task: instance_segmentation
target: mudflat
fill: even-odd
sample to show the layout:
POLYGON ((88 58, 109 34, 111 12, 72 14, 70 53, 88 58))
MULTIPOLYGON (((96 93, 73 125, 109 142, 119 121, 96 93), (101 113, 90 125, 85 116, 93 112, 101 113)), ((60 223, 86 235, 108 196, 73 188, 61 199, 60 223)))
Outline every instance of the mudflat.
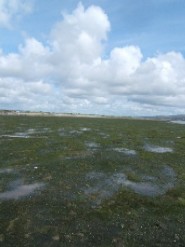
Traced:
POLYGON ((100 118, 33 116, 23 116, 1 115, 0 120, 0 220, 0 245, 5 246, 104 246, 185 246, 185 149, 185 125, 174 122, 146 120, 100 118))

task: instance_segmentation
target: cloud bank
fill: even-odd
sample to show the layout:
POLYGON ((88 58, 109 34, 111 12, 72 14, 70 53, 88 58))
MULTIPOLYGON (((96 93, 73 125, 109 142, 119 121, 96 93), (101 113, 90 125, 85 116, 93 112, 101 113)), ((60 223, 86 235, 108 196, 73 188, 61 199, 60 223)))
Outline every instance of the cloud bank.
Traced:
MULTIPOLYGON (((185 105, 185 59, 182 54, 172 51, 144 59, 140 47, 134 46, 115 47, 108 54, 106 51, 106 45, 108 41, 108 35, 111 29, 110 22, 105 12, 99 6, 91 6, 86 9, 80 3, 75 10, 69 14, 63 14, 62 20, 55 24, 48 37, 47 42, 43 43, 33 37, 26 38, 23 44, 19 45, 17 53, 4 54, 3 50, 0 51, 0 104, 1 108, 7 108, 50 111, 94 113, 124 115, 149 115, 177 113, 183 113, 185 105)), ((4 0, 0 5, 0 25, 8 26, 12 17, 18 10, 12 5, 12 12, 6 16, 6 5, 4 0)), ((19 3, 21 8, 28 8, 24 1, 5 1, 8 3, 19 3)))
POLYGON ((0 3, 0 28, 4 27, 5 28, 11 28, 13 22, 15 18, 20 18, 20 17, 29 13, 32 11, 32 2, 29 0, 1 0, 0 3))

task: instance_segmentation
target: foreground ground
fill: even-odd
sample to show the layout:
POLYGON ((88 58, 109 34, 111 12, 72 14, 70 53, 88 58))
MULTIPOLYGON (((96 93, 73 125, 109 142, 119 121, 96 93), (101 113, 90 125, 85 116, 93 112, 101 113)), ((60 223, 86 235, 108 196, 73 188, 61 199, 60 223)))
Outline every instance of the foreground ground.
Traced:
POLYGON ((68 118, 13 116, 0 116, 0 246, 6 247, 11 246, 49 246, 53 247, 64 246, 169 246, 185 246, 185 137, 185 125, 176 123, 156 121, 108 119, 68 118))

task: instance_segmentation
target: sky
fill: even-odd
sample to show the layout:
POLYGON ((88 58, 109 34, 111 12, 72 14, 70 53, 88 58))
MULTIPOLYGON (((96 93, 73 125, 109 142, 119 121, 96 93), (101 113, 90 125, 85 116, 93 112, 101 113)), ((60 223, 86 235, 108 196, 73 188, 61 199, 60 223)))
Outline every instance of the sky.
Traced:
POLYGON ((115 1, 105 0, 86 0, 82 1, 68 0, 0 0, 0 109, 57 112, 113 115, 124 116, 143 116, 185 114, 185 17, 184 13, 185 5, 185 0, 119 0, 115 1))

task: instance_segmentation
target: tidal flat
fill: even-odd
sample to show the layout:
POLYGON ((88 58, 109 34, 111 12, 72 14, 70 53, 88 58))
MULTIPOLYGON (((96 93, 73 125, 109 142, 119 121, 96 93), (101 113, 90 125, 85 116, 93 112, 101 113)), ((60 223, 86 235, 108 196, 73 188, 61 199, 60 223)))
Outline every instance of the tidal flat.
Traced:
POLYGON ((24 247, 40 246, 53 247, 68 246, 101 247, 122 246, 126 247, 157 246, 185 246, 185 125, 173 122, 151 120, 104 118, 92 118, 24 116, 0 116, 0 246, 7 247, 24 247))

